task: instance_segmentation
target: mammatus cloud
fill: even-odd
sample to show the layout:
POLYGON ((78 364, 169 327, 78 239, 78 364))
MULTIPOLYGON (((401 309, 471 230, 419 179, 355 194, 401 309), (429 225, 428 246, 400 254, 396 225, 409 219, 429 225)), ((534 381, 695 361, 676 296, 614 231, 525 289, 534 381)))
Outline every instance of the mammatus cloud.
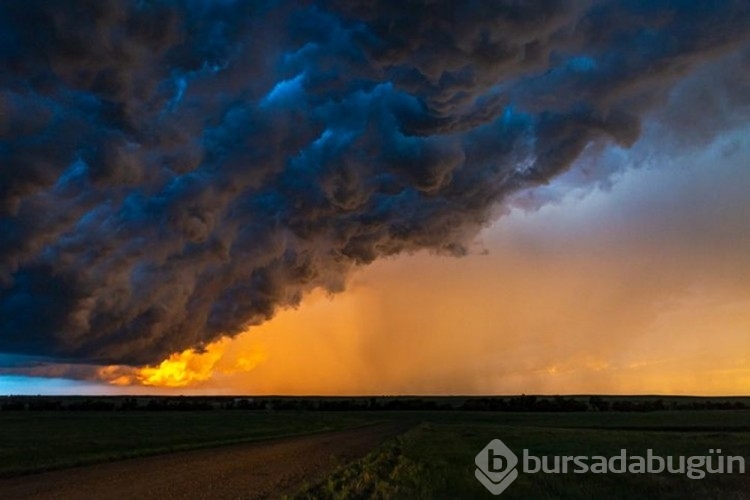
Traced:
MULTIPOLYGON (((0 324, 0 352, 91 364, 150 364, 192 347, 199 348, 269 319, 280 308, 298 304, 303 294, 315 288, 339 291, 350 269, 384 256, 424 249, 457 255, 492 216, 494 205, 519 189, 547 182, 569 166, 588 144, 602 137, 628 147, 639 137, 641 117, 667 99, 669 89, 699 64, 740 51, 750 38, 750 4, 743 0, 697 3, 678 0, 520 3, 509 1, 477 2, 215 2, 188 0, 182 2, 32 1, 0 5, 0 324)), ((729 84, 725 96, 738 95, 729 84)))

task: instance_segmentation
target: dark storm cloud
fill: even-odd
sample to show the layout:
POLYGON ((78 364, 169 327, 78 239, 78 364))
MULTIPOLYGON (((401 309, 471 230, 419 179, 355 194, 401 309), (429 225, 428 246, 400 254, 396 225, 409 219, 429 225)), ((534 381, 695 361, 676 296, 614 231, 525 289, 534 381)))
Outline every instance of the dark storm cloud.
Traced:
POLYGON ((699 63, 737 52, 750 37, 750 5, 745 1, 581 1, 383 2, 83 1, 4 2, 0 8, 0 352, 52 357, 64 362, 141 364, 155 362, 172 352, 202 345, 269 319, 279 307, 294 306, 312 287, 340 290, 350 269, 383 256, 426 249, 457 255, 490 218, 493 206, 515 190, 547 181, 568 167, 588 143, 601 137, 629 147, 638 137, 642 115, 666 99, 669 88, 699 63))

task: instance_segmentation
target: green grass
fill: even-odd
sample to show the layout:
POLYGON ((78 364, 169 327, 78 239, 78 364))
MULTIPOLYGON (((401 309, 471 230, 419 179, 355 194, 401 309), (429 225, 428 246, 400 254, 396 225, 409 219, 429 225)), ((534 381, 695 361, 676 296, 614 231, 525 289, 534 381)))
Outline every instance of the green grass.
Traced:
POLYGON ((0 412, 0 477, 37 471, 210 446, 346 428, 373 422, 378 416, 374 415, 347 413, 276 413, 241 411, 216 411, 192 412, 0 412))
MULTIPOLYGON (((474 477, 474 457, 491 439, 500 438, 519 456, 525 447, 534 456, 577 455, 608 457, 618 455, 621 449, 627 449, 629 455, 644 455, 650 447, 655 455, 706 455, 711 448, 722 448, 722 455, 741 455, 750 463, 750 413, 729 411, 695 412, 682 411, 641 414, 623 413, 547 414, 488 414, 466 413, 424 414, 422 423, 405 434, 383 445, 363 459, 340 469, 318 484, 305 486, 296 498, 493 498, 474 477)), ((521 474, 500 497, 504 499, 605 498, 668 498, 733 499, 750 498, 750 475, 710 475, 698 481, 676 474, 521 474)))

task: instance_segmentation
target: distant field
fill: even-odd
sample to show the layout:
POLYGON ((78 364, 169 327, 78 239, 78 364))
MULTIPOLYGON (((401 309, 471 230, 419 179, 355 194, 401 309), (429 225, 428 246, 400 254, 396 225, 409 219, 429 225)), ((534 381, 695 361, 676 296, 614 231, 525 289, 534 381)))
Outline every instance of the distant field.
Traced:
POLYGON ((346 413, 277 413, 215 410, 194 412, 0 412, 0 477, 46 469, 100 462, 194 448, 346 428, 377 421, 378 415, 346 413))
MULTIPOLYGON (((721 448, 723 454, 744 456, 750 465, 750 413, 738 411, 682 412, 629 413, 527 414, 496 414, 462 413, 425 415, 421 424, 405 434, 383 445, 364 459, 339 470, 320 483, 303 487, 295 498, 493 498, 474 476, 474 457, 492 439, 499 438, 519 455, 525 447, 531 455, 542 456, 566 455, 615 456, 625 447, 630 455, 645 455, 648 448, 661 455, 707 455, 709 449, 721 448)), ((657 498, 750 499, 750 475, 707 475, 705 479, 695 480, 676 474, 521 474, 500 497, 504 499, 603 498, 642 499, 657 498)))

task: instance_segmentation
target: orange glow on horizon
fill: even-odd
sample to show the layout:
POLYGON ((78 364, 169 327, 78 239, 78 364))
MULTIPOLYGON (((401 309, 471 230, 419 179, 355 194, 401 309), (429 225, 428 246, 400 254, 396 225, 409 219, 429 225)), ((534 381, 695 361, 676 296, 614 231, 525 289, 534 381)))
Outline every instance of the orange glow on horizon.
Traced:
POLYGON ((629 272, 591 260, 565 259, 565 268, 523 265, 507 255, 496 258, 475 255, 459 261, 420 255, 379 263, 357 275, 346 292, 332 298, 318 292, 308 296, 298 309, 282 311, 272 320, 232 339, 225 339, 207 346, 204 352, 186 351, 171 356, 157 366, 122 371, 118 366, 102 369, 101 378, 114 385, 157 387, 166 391, 191 390, 239 394, 351 395, 414 394, 567 394, 580 393, 625 394, 741 395, 750 392, 750 348, 744 338, 750 326, 750 299, 731 302, 723 298, 720 290, 696 292, 664 304, 658 312, 651 311, 651 298, 635 304, 610 289, 629 272), (486 279, 486 266, 498 267, 504 282, 486 279), (609 313, 613 301, 623 309, 616 317, 609 313), (531 269, 538 272, 513 273, 513 269, 531 269), (531 298, 545 304, 543 309, 536 308, 531 298), (416 278, 403 282, 406 271, 416 278), (447 277, 453 286, 440 284, 447 277))
POLYGON ((215 364, 221 357, 223 350, 219 344, 211 344, 202 354, 192 350, 187 350, 180 353, 173 354, 168 358, 155 367, 147 367, 140 369, 137 373, 137 379, 142 385, 164 387, 183 387, 200 383, 206 381, 211 377, 215 364))
POLYGON ((116 366, 103 367, 99 372, 99 376, 110 384, 120 386, 141 386, 167 388, 175 388, 196 387, 210 380, 217 375, 250 371, 265 360, 267 356, 258 350, 248 350, 232 357, 228 356, 226 352, 231 341, 226 338, 206 346, 205 350, 199 351, 191 349, 178 353, 174 353, 157 365, 138 368, 131 368, 116 366))

